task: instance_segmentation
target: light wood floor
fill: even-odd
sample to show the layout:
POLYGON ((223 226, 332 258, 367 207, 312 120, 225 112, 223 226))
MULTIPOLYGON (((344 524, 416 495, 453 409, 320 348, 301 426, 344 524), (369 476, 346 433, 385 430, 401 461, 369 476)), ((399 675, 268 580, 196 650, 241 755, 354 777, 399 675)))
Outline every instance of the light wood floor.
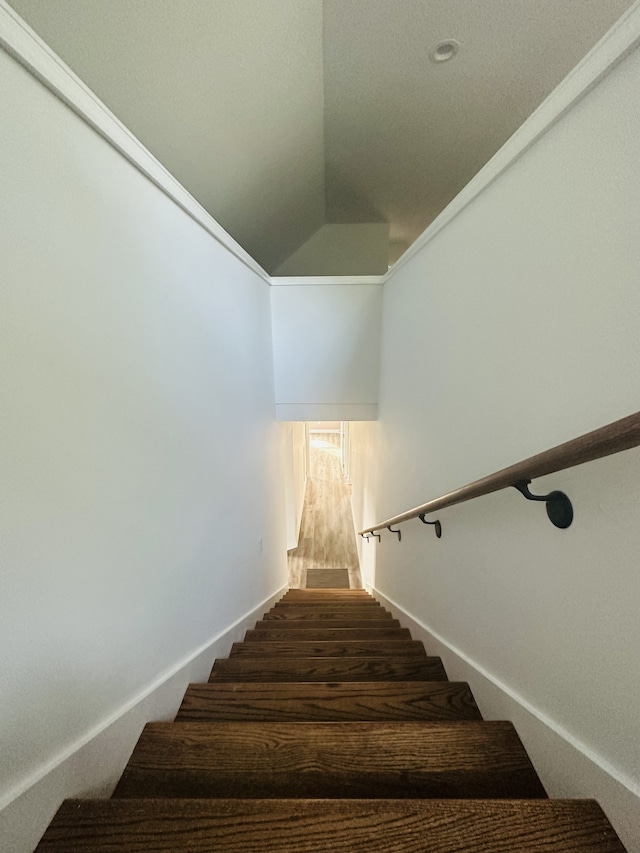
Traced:
POLYGON ((350 486, 345 482, 341 471, 339 439, 338 435, 312 434, 310 452, 310 476, 307 483, 298 547, 288 552, 289 562, 290 586, 294 588, 305 588, 307 584, 306 572, 308 568, 329 570, 347 568, 350 588, 362 588, 350 502, 350 486))

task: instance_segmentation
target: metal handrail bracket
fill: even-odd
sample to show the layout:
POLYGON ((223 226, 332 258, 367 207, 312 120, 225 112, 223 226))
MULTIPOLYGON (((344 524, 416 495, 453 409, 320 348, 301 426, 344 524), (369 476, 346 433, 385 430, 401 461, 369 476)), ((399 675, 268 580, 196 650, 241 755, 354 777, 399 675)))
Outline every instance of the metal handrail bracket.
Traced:
POLYGON ((573 520, 573 510, 569 498, 562 492, 554 491, 544 496, 533 495, 528 488, 531 480, 620 452, 640 445, 640 411, 603 427, 557 446, 400 514, 358 532, 366 539, 366 534, 374 534, 378 531, 417 518, 434 525, 440 522, 427 522, 423 516, 445 508, 510 487, 516 487, 528 500, 545 501, 547 508, 547 514, 554 525, 562 529, 567 528, 573 520))

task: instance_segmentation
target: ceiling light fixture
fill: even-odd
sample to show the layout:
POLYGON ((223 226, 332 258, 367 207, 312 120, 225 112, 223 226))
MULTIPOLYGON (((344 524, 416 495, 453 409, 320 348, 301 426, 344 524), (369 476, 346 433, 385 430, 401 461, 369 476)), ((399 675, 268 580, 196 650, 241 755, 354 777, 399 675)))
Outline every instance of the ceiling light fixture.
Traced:
POLYGON ((459 42, 454 39, 447 39, 437 44, 434 49, 430 52, 429 57, 432 62, 437 63, 445 62, 452 59, 458 52, 460 47, 459 42))

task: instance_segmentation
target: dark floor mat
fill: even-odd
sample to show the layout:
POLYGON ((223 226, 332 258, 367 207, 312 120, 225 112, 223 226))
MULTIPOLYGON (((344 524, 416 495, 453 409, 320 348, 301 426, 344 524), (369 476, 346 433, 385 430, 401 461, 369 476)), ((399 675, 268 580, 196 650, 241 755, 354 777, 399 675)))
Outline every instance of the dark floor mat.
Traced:
POLYGON ((306 574, 307 575, 306 588, 349 588, 349 576, 348 569, 343 568, 337 569, 307 569, 306 574))

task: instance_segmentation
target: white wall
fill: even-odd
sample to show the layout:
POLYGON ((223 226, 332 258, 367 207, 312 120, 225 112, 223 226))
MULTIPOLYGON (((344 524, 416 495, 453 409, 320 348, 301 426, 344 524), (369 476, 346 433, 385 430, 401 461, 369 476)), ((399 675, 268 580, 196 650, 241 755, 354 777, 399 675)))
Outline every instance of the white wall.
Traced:
POLYGON ((55 0, 45 3, 34 0, 10 0, 12 5, 98 96, 263 267, 272 270, 325 223, 323 4, 313 0, 190 2, 55 0))
POLYGON ((345 285, 280 286, 271 288, 272 321, 273 326, 276 415, 279 420, 374 420, 377 414, 378 376, 382 290, 380 285, 345 285))
POLYGON ((279 423, 281 462, 284 484, 286 527, 286 546, 288 550, 297 548, 298 544, 307 480, 306 461, 307 453, 305 424, 300 422, 279 423))
MULTIPOLYGON (((378 518, 377 509, 377 478, 380 472, 379 460, 375 456, 380 443, 378 422, 350 422, 349 427, 349 472, 352 485, 351 500, 352 511, 356 533, 365 526, 369 519, 378 518)), ((368 540, 356 534, 356 542, 363 586, 375 586, 375 570, 377 551, 377 539, 368 540)))
MULTIPOLYGON (((354 476, 354 507, 363 507, 356 525, 369 525, 637 410, 640 397, 640 240, 640 170, 637 163, 640 134, 640 56, 636 50, 621 63, 386 282, 384 298, 379 422, 370 434, 371 482, 354 476)), ((380 545, 362 546, 364 576, 374 575, 377 589, 412 615, 454 676, 469 677, 485 715, 514 718, 551 795, 598 797, 630 851, 640 851, 640 753, 638 749, 640 629, 640 520, 640 449, 535 481, 534 491, 563 488, 574 502, 575 524, 564 532, 551 527, 541 506, 525 502, 513 489, 441 512, 443 540, 416 521, 402 525, 403 541, 384 533, 380 545)))
POLYGON ((62 795, 83 795, 112 784, 133 742, 135 731, 86 752, 59 784, 47 789, 46 781, 105 729, 114 732, 124 715, 137 706, 136 732, 149 716, 170 715, 180 698, 175 683, 160 702, 153 691, 181 673, 193 676, 191 665, 232 625, 286 583, 285 533, 280 494, 277 427, 274 422, 269 287, 4 52, 0 51, 0 125, 2 301, 1 437, 0 574, 0 699, 1 807, 22 793, 19 822, 0 818, 6 836, 0 846, 15 853, 31 849, 62 795))
POLYGON ((364 223, 362 224, 325 224, 276 269, 273 276, 321 276, 381 275, 387 272, 389 261, 389 223, 364 223))

